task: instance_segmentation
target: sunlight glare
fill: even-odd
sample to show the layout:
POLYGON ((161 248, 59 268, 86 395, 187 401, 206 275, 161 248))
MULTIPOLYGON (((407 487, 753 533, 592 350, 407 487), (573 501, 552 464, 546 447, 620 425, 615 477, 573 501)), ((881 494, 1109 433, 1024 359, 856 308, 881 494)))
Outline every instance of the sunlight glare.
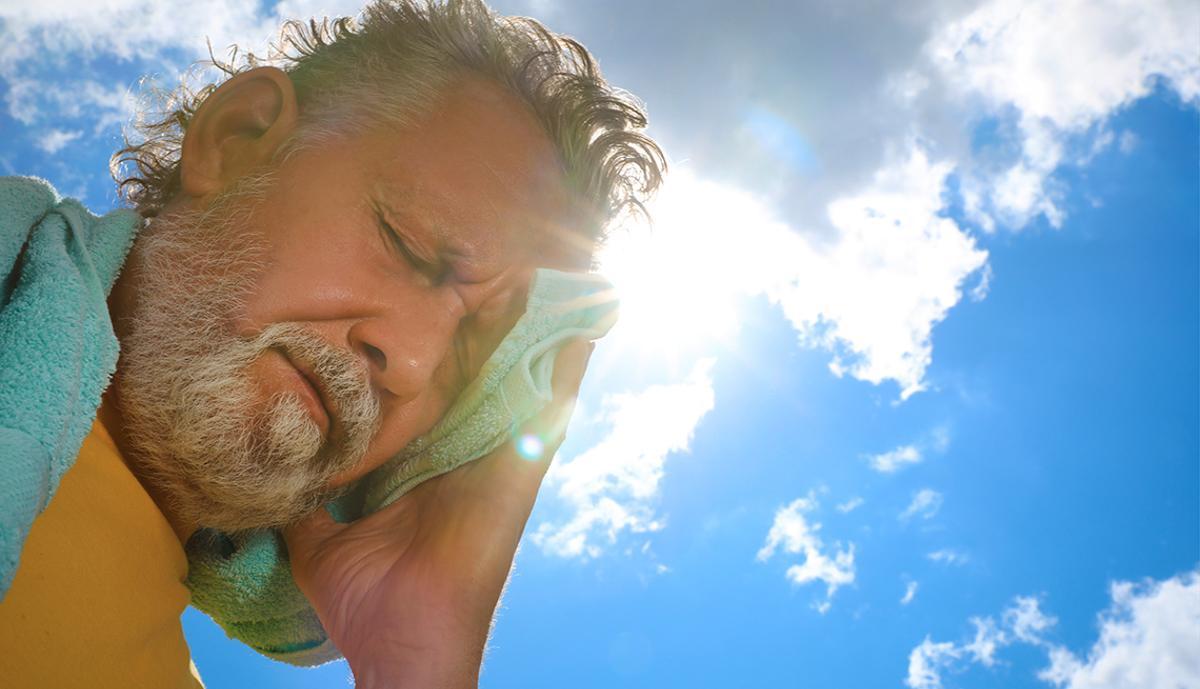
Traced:
POLYGON ((614 283, 621 300, 621 315, 616 328, 635 341, 639 351, 669 355, 730 340, 739 330, 737 302, 739 295, 761 291, 761 275, 754 275, 761 266, 747 262, 756 235, 746 227, 758 219, 746 217, 745 210, 757 205, 738 191, 712 183, 701 182, 686 170, 672 174, 649 209, 654 224, 614 231, 601 256, 601 272, 614 283))

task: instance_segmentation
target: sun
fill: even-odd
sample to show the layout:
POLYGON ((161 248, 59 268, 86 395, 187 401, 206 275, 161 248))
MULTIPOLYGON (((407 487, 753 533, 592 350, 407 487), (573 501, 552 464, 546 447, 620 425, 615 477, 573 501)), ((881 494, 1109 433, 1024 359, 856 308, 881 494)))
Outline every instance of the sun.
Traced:
POLYGON ((672 174, 649 209, 653 224, 618 229, 611 235, 600 257, 600 272, 613 283, 621 300, 620 318, 614 331, 614 338, 646 355, 678 356, 689 351, 711 351, 714 346, 732 346, 742 324, 738 309, 744 296, 765 292, 773 275, 779 275, 777 260, 763 234, 762 204, 742 191, 698 179, 686 169, 672 174))

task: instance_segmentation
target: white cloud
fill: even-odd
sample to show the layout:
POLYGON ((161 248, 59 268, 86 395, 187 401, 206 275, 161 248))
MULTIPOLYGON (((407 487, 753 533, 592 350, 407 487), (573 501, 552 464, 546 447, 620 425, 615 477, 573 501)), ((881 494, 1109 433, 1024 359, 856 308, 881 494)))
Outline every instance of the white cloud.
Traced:
POLYGON ((901 605, 909 605, 914 599, 919 586, 918 582, 914 581, 910 581, 906 583, 905 593, 899 601, 901 605))
POLYGON ((545 481, 545 491, 555 493, 573 512, 563 523, 541 522, 532 535, 532 540, 547 552, 566 557, 596 557, 602 550, 600 543, 614 543, 620 531, 645 532, 662 528, 651 507, 663 475, 663 467, 668 455, 688 450, 696 425, 713 408, 714 400, 711 377, 712 359, 698 362, 684 382, 653 386, 636 393, 606 395, 603 401, 600 422, 609 425, 610 430, 600 442, 577 456, 552 464, 545 481))
POLYGON ((965 564, 969 560, 969 556, 965 553, 952 549, 940 549, 927 554, 928 559, 936 563, 956 566, 965 564))
POLYGON ((1005 612, 1004 617, 1005 623, 1017 640, 1032 644, 1042 643, 1042 633, 1049 629, 1057 624, 1057 619, 1041 613, 1039 599, 1029 596, 1018 596, 1005 612))
POLYGON ((1160 582, 1114 582, 1111 587, 1111 606, 1099 615, 1100 637, 1083 659, 1064 647, 1044 638, 1058 620, 1042 611, 1038 597, 1018 595, 1004 611, 1000 626, 990 617, 973 617, 969 620, 975 631, 969 642, 935 642, 928 636, 910 652, 907 685, 914 689, 939 689, 945 672, 963 672, 972 662, 988 668, 996 665, 998 651, 1019 643, 1046 651, 1049 665, 1037 673, 1038 679, 1064 689, 1193 689, 1200 686, 1200 654, 1195 653, 1200 637, 1200 569, 1160 582))
POLYGON ((851 512, 864 504, 864 499, 859 496, 855 496, 842 503, 836 505, 835 509, 844 514, 851 512))
MULTIPOLYGON (((935 427, 917 442, 900 446, 892 450, 880 454, 867 456, 868 461, 873 469, 881 473, 894 473, 907 466, 919 463, 924 460, 927 450, 943 454, 950 446, 950 429, 945 425, 935 427)), ((985 273, 991 270, 985 264, 984 269, 985 273)))
POLYGON ((818 505, 814 491, 805 497, 796 499, 778 510, 764 544, 755 557, 761 562, 769 560, 777 550, 789 554, 801 554, 804 562, 792 565, 786 570, 786 577, 796 585, 803 585, 817 580, 826 584, 826 595, 824 600, 815 602, 813 607, 823 614, 829 610, 832 598, 838 588, 855 582, 855 547, 852 542, 844 550, 839 543, 827 551, 819 534, 822 524, 810 521, 803 515, 816 509, 818 505))
POLYGON ((937 491, 929 488, 924 488, 914 493, 909 505, 899 514, 899 519, 906 521, 916 516, 926 519, 930 519, 937 514, 943 502, 943 495, 937 491))
POLYGON ((1062 224, 1061 192, 1050 177, 1064 160, 1064 150, 1072 136, 1079 136, 1126 105, 1148 94, 1157 74, 1185 100, 1195 103, 1200 96, 1200 63, 1195 58, 1195 47, 1200 41, 1200 5, 1187 0, 1147 3, 1130 0, 993 0, 945 26, 928 41, 925 52, 933 73, 953 99, 976 104, 997 117, 1014 117, 1020 133, 1018 160, 1002 170, 973 169, 968 172, 974 197, 968 208, 985 229, 994 226, 993 215, 1011 227, 1020 227, 1040 213, 1055 227, 1062 224))
POLYGON ((6 102, 10 115, 23 124, 69 119, 96 131, 126 121, 133 110, 133 98, 128 92, 128 83, 102 84, 97 80, 110 74, 93 66, 93 61, 103 57, 134 65, 148 74, 164 76, 163 86, 172 87, 183 67, 209 55, 206 39, 210 39, 216 56, 225 57, 225 46, 235 44, 264 56, 284 19, 331 15, 355 15, 363 8, 360 0, 283 0, 267 11, 260 4, 225 0, 192 0, 188 2, 162 2, 155 0, 108 0, 104 2, 9 2, 0 4, 0 22, 4 27, 4 41, 0 43, 0 74, 9 87, 6 102))
POLYGON ((932 162, 915 142, 893 166, 878 173, 872 182, 832 202, 828 210, 836 235, 819 239, 787 224, 756 195, 699 178, 686 168, 675 170, 650 208, 656 223, 651 231, 615 234, 601 259, 602 269, 623 292, 623 326, 642 334, 643 347, 668 347, 729 336, 740 328, 738 298, 760 294, 779 304, 803 343, 827 347, 835 354, 830 370, 876 384, 890 380, 899 383, 903 399, 925 388, 924 375, 932 356, 932 330, 961 299, 964 281, 986 262, 987 254, 952 221, 939 215, 948 166, 932 162), (672 265, 671 280, 662 280, 662 265, 672 265))
POLYGON ((924 375, 932 356, 931 331, 961 299, 964 280, 985 264, 988 255, 950 219, 940 214, 949 164, 931 161, 921 146, 911 141, 908 148, 894 163, 878 171, 869 186, 836 199, 828 206, 829 220, 838 232, 836 240, 821 250, 800 255, 788 279, 767 291, 807 340, 818 342, 839 351, 830 370, 877 384, 889 379, 899 383, 903 400, 925 388, 924 375))
POLYGON ((919 463, 922 459, 921 451, 914 445, 905 445, 878 455, 869 456, 869 461, 873 469, 882 473, 893 473, 906 465, 919 463))
POLYGON ((1060 128, 1081 128, 1149 92, 1149 75, 1162 74, 1185 99, 1200 97, 1200 64, 1194 60, 1200 15, 1196 3, 1170 0, 1148 3, 1125 0, 993 0, 946 27, 928 48, 946 75, 963 83, 963 90, 983 97, 994 107, 1015 106, 1028 117, 1047 120, 1060 128))
POLYGON ((78 130, 72 130, 68 131, 59 129, 50 129, 37 139, 36 144, 39 148, 47 153, 52 155, 61 150, 81 136, 82 132, 78 130))
MULTIPOLYGON (((836 353, 831 370, 875 383, 897 381, 902 399, 924 388, 924 373, 930 361, 932 328, 962 296, 962 283, 987 257, 952 221, 937 215, 946 172, 916 148, 893 170, 880 176, 864 190, 831 206, 830 213, 842 233, 822 243, 787 226, 756 195, 699 178, 686 169, 675 170, 651 208, 656 223, 650 232, 615 233, 601 258, 601 269, 621 291, 622 316, 605 345, 628 356, 658 355, 674 366, 695 356, 720 356, 741 329, 740 300, 760 294, 779 304, 803 343, 828 347, 836 353), (671 280, 661 279, 663 265, 672 265, 671 280)), ((579 478, 563 484, 562 494, 579 512, 560 526, 541 525, 533 537, 549 551, 565 555, 597 555, 601 549, 596 538, 583 536, 584 532, 612 534, 622 529, 639 530, 657 523, 647 512, 648 493, 640 496, 636 505, 610 493, 588 493, 598 477, 630 472, 616 467, 634 450, 641 430, 622 432, 614 419, 614 432, 627 439, 619 454, 608 449, 584 452, 586 470, 574 469, 579 478)), ((636 422, 645 426, 654 416, 649 408, 636 422)), ((644 484, 658 489, 658 475, 644 484)), ((713 405, 711 388, 701 397, 713 405)), ((660 471, 662 460, 648 465, 660 471)), ((931 442, 944 448, 945 438, 931 442)))
POLYGON ((999 628, 991 617, 973 617, 968 620, 975 628, 975 635, 970 642, 962 646, 962 649, 970 654, 974 661, 989 667, 995 664, 995 654, 997 649, 1009 643, 1009 638, 1005 631, 999 628))
POLYGON ((944 669, 961 656, 961 650, 950 642, 935 643, 927 636, 922 643, 913 649, 909 657, 908 673, 905 683, 911 689, 941 689, 943 685, 941 679, 941 674, 944 669))
POLYGON ((1049 656, 1050 664, 1038 677, 1063 689, 1122 689, 1128 687, 1143 689, 1194 689, 1200 685, 1200 573, 1193 571, 1164 581, 1143 583, 1117 582, 1111 585, 1111 607, 1099 616, 1100 628, 1099 638, 1083 659, 1061 646, 1052 646, 1049 656))
POLYGON ((943 673, 964 671, 973 663, 988 667, 996 666, 998 651, 1018 641, 1038 645, 1042 644, 1040 634, 1055 624, 1056 620, 1041 613, 1035 597, 1017 597, 1003 613, 1001 626, 991 617, 972 617, 968 619, 975 632, 969 639, 959 642, 933 642, 928 635, 910 654, 908 675, 905 683, 915 689, 937 689, 941 687, 943 673))
MULTIPOLYGON (((902 399, 924 388, 924 373, 932 357, 932 329, 961 298, 963 281, 986 262, 986 254, 951 221, 937 214, 947 172, 915 146, 896 168, 881 174, 860 193, 840 199, 829 210, 839 234, 820 242, 787 226, 756 195, 699 178, 685 168, 675 170, 651 208, 655 223, 651 231, 614 234, 601 258, 601 268, 622 294, 622 316, 605 345, 630 357, 659 356, 674 367, 694 356, 721 356, 741 329, 740 300, 760 294, 779 304, 803 343, 827 347, 836 353, 830 369, 877 384, 889 379, 898 382, 902 399), (662 279, 663 265, 671 265, 671 280, 662 279)), ((627 439, 619 454, 608 450, 584 453, 588 467, 561 492, 579 512, 561 526, 541 525, 533 537, 550 551, 565 555, 599 555, 600 546, 582 533, 643 529, 656 522, 647 511, 645 494, 635 506, 615 495, 587 493, 598 475, 610 476, 627 470, 605 467, 620 464, 638 442, 639 429, 621 433, 614 421, 614 432, 627 439)), ((949 436, 940 428, 927 443, 944 450, 949 436)), ((649 409, 636 423, 647 425, 654 414, 649 409)), ((936 504, 922 507, 931 516, 936 504)), ((658 474, 647 485, 658 487, 658 474)), ((704 397, 712 407, 711 388, 704 397)), ((649 465, 660 471, 662 460, 649 465)))

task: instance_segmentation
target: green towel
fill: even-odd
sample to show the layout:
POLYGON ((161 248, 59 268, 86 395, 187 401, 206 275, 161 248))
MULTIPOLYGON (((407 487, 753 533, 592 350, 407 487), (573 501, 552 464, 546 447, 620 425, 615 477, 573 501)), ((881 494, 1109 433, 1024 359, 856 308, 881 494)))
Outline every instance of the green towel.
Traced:
MULTIPOLYGON (((572 338, 596 339, 606 333, 615 321, 617 306, 609 283, 595 274, 569 273, 545 269, 535 271, 524 314, 482 368, 480 373, 428 434, 410 443, 401 453, 359 481, 347 495, 328 506, 339 521, 349 521, 383 508, 420 483, 483 456, 511 438, 515 429, 538 413, 550 400, 550 381, 556 354, 572 338)), ((187 545, 193 605, 207 613, 231 635, 265 655, 296 665, 315 665, 340 657, 291 575, 283 540, 276 530, 255 530, 229 535, 203 529, 187 545)))
POLYGON ((142 221, 133 210, 117 210, 98 218, 73 199, 61 199, 50 185, 37 178, 0 177, 0 600, 8 592, 33 520, 43 511, 54 494, 63 474, 74 464, 83 440, 89 431, 118 358, 118 342, 112 330, 106 299, 142 221))

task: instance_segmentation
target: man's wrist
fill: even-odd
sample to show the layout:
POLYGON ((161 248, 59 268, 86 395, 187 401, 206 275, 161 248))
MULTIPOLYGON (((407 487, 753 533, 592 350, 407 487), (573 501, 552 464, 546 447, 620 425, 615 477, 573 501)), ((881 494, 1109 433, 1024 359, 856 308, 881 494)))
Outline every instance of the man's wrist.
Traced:
POLYGON ((344 653, 359 689, 475 689, 477 685, 483 653, 483 642, 471 640, 450 641, 417 646, 381 640, 368 648, 361 648, 344 653))
POLYGON ((461 658, 444 661, 428 657, 389 657, 365 661, 349 661, 357 689, 475 689, 478 685, 479 662, 461 658))

